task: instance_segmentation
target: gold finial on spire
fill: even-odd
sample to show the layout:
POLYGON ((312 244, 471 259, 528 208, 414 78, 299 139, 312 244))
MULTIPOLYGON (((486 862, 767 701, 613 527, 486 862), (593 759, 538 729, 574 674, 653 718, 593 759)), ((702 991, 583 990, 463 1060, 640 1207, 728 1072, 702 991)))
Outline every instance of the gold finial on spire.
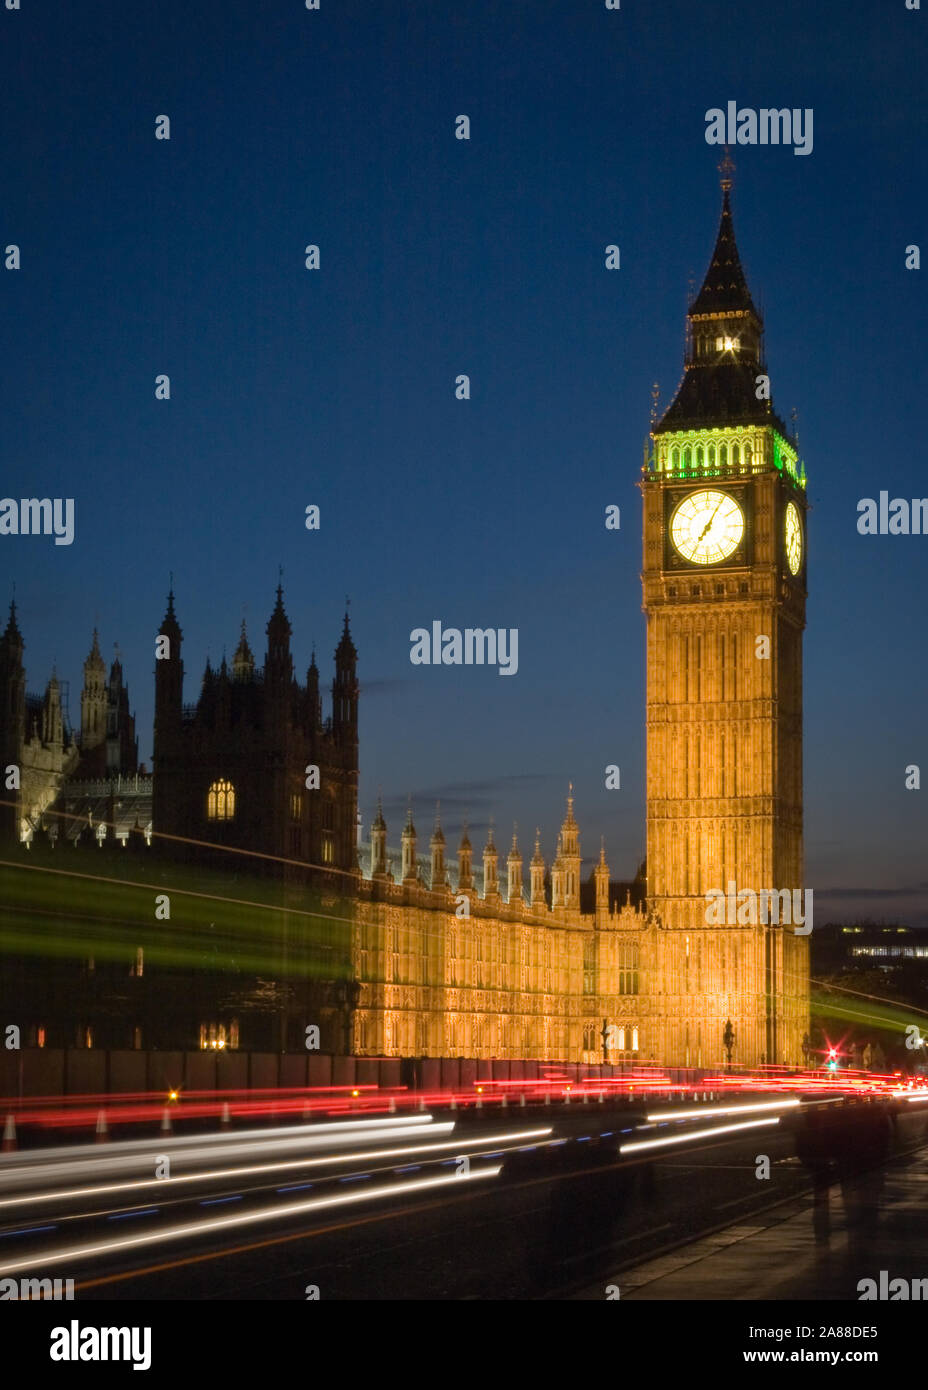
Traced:
POLYGON ((724 147, 724 154, 718 165, 720 176, 720 185, 723 192, 728 193, 731 189, 733 180, 732 177, 736 167, 730 153, 729 147, 726 143, 724 147))

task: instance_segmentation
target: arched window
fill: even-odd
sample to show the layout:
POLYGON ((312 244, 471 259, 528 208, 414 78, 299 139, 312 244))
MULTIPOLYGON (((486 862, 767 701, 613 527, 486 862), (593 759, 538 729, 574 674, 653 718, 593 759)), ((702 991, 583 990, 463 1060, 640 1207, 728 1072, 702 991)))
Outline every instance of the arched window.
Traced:
POLYGON ((686 445, 683 450, 683 464, 684 470, 689 470, 691 462, 691 450, 689 445, 686 445))
POLYGON ((740 463, 740 447, 738 443, 734 442, 731 446, 731 460, 732 466, 738 466, 740 463))
POLYGON ((727 451, 727 447, 724 443, 719 446, 719 466, 723 468, 727 466, 728 460, 727 451))
POLYGON ((745 469, 750 469, 752 465, 752 446, 750 442, 745 442, 743 449, 743 461, 745 469))
POLYGON ((207 807, 207 816, 209 820, 232 820, 235 812, 235 790, 231 783, 223 778, 212 783, 209 789, 207 807))
POLYGON ((673 446, 671 453, 671 467, 675 470, 678 468, 680 460, 680 451, 678 446, 673 446))
POLYGON ((702 468, 704 460, 704 451, 702 445, 697 445, 695 449, 695 463, 697 468, 702 468))
POLYGON ((716 448, 715 444, 710 443, 707 450, 708 464, 710 468, 714 469, 716 464, 716 448))

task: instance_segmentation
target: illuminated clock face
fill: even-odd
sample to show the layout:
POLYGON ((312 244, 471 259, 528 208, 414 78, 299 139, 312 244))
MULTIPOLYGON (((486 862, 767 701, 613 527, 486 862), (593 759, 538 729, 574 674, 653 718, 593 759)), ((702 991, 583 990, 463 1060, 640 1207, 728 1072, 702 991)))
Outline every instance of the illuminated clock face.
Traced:
POLYGON ((785 514, 785 551, 788 567, 793 576, 798 575, 801 566, 803 542, 801 520, 798 509, 793 502, 788 502, 785 514))
POLYGON ((744 514, 738 502, 731 494, 713 490, 704 490, 689 494, 675 508, 670 521, 670 532, 673 545, 683 558, 693 563, 707 565, 717 564, 732 556, 743 538, 745 526, 744 514))

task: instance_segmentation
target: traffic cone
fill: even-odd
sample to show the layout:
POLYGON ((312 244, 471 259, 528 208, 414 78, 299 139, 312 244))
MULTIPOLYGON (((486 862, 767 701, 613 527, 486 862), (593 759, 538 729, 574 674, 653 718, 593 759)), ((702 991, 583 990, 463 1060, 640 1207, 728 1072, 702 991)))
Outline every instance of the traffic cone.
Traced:
POLYGON ((15 1118, 11 1112, 6 1119, 2 1141, 2 1152, 10 1152, 18 1149, 15 1118))
POLYGON ((109 1142, 109 1135, 106 1114, 105 1110, 101 1109, 98 1113, 96 1124, 96 1143, 109 1142))

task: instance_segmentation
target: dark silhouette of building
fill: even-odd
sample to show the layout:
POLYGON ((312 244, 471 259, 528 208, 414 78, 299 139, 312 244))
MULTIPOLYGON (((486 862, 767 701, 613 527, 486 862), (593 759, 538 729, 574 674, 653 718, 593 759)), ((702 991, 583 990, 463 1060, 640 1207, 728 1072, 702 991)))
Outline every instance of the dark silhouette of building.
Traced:
POLYGON ((358 711, 357 654, 350 635, 347 612, 335 657, 331 716, 324 721, 314 652, 303 685, 295 678, 290 646, 291 630, 279 585, 276 604, 267 626, 267 649, 263 669, 257 667, 243 627, 230 670, 224 657, 217 672, 207 663, 197 704, 183 704, 182 632, 175 613, 173 590, 158 637, 155 688, 153 833, 157 845, 165 844, 172 856, 203 857, 206 843, 350 873, 356 872, 358 752, 358 711))

